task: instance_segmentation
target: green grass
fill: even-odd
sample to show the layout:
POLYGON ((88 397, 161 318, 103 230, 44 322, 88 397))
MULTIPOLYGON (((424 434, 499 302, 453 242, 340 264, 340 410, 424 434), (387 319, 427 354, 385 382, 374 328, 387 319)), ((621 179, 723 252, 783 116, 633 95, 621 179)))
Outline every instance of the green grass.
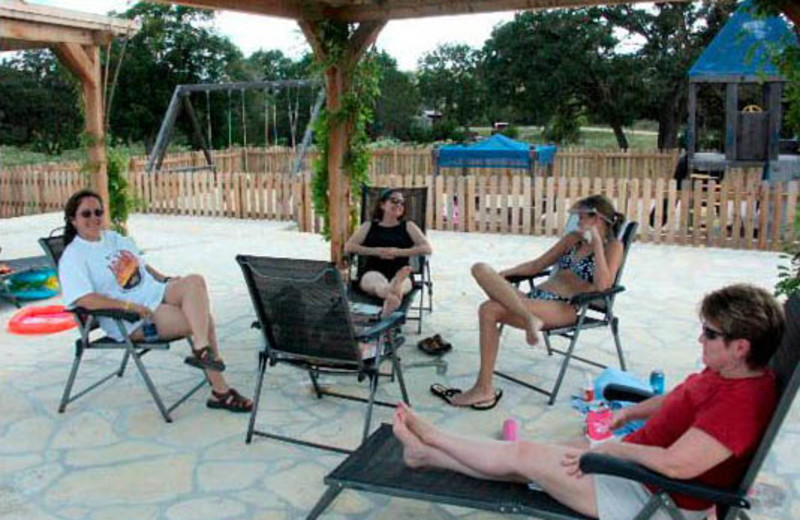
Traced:
MULTIPOLYGON (((53 162, 85 162, 88 158, 86 150, 83 148, 67 150, 58 155, 50 155, 23 148, 11 146, 0 146, 0 168, 31 164, 37 164, 53 162)), ((129 155, 140 155, 145 153, 143 144, 129 147, 123 147, 129 155)))
MULTIPOLYGON (((619 149, 618 144, 611 129, 597 126, 591 126, 581 128, 581 136, 578 142, 568 146, 594 149, 619 149)), ((631 149, 650 150, 657 148, 657 131, 652 130, 652 125, 645 122, 635 124, 633 128, 626 128, 625 132, 631 149)), ((542 138, 542 127, 518 127, 519 133, 519 140, 535 143, 544 143, 547 141, 542 138)), ((476 131, 479 135, 486 136, 491 135, 491 129, 487 127, 471 127, 471 131, 476 131)))

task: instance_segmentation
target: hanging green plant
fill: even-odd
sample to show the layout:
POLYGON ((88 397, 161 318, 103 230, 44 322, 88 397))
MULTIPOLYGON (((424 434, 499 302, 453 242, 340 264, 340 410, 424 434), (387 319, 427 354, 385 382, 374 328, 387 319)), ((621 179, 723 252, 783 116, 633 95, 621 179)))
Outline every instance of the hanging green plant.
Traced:
MULTIPOLYGON (((109 207, 109 219, 113 230, 127 236, 127 221, 130 213, 136 209, 139 203, 136 198, 130 195, 126 174, 130 158, 127 152, 123 148, 106 147, 107 162, 106 167, 108 185, 109 207)), ((80 171, 87 175, 94 171, 96 166, 88 158, 80 171)), ((83 139, 85 149, 92 144, 93 138, 84 133, 83 139)))
MULTIPOLYGON (((371 157, 367 128, 374 118, 374 109, 380 95, 381 70, 374 51, 369 51, 353 70, 350 88, 341 98, 341 108, 333 113, 323 110, 315 124, 315 134, 319 153, 314 165, 314 173, 312 187, 314 210, 324 218, 323 236, 330 240, 330 225, 328 184, 329 130, 331 120, 349 126, 348 139, 343 160, 343 172, 348 177, 352 195, 357 201, 360 197, 362 186, 369 182, 369 166, 371 157)), ((322 63, 318 63, 321 72, 342 62, 343 53, 354 26, 347 24, 324 22, 322 26, 322 40, 328 59, 322 63)), ((358 221, 357 209, 351 205, 350 228, 354 228, 358 221)))

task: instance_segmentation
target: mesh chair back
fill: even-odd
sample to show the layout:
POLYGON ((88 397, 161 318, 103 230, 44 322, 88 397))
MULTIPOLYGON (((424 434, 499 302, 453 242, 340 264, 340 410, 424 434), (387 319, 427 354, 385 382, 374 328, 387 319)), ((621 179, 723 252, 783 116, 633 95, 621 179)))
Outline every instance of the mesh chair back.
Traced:
POLYGON ((52 263, 54 268, 58 269, 58 263, 66 247, 63 235, 52 235, 48 237, 39 239, 39 243, 52 263))
MULTIPOLYGON (((405 219, 413 222, 424 232, 426 232, 427 200, 428 187, 411 187, 407 188, 396 188, 403 195, 405 202, 405 219)), ((372 213, 381 194, 387 187, 369 187, 365 186, 362 188, 361 207, 361 223, 372 220, 372 213)))
POLYGON ((243 272, 253 304, 266 337, 270 351, 316 362, 324 361, 335 362, 361 363, 360 351, 356 340, 345 290, 340 274, 332 263, 318 261, 238 255, 236 259, 243 272))
POLYGON ((776 373, 779 401, 776 409, 741 485, 741 490, 747 490, 752 486, 786 416, 790 410, 800 385, 800 298, 794 297, 785 304, 786 318, 786 328, 780 345, 770 361, 770 366, 776 373))
MULTIPOLYGON (((635 239, 638 226, 637 221, 625 221, 622 225, 618 234, 618 237, 622 243, 623 247, 623 256, 612 286, 619 286, 631 246, 635 239)), ((610 298, 610 303, 608 307, 604 301, 600 301, 590 304, 590 308, 599 312, 607 312, 612 309, 615 295, 610 298)))

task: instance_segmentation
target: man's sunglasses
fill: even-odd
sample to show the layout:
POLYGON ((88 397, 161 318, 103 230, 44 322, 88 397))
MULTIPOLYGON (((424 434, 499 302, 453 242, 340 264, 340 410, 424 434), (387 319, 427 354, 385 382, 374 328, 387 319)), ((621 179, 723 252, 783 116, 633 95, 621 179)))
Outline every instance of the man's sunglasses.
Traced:
POLYGON ((711 341, 715 340, 718 338, 724 338, 727 336, 724 332, 716 330, 707 326, 706 324, 702 324, 702 333, 704 337, 711 341))
POLYGON ((403 199, 393 198, 388 199, 394 204, 397 205, 405 205, 405 201, 403 199))
POLYGON ((105 214, 103 209, 96 209, 94 210, 85 210, 80 212, 79 215, 84 218, 87 219, 93 216, 97 217, 101 217, 105 214))

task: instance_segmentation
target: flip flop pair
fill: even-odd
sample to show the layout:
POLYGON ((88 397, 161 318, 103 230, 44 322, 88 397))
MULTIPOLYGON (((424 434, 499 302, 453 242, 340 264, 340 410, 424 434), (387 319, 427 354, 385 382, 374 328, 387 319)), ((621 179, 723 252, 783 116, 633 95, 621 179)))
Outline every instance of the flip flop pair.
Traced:
POLYGON ((445 401, 448 405, 456 407, 469 407, 475 410, 489 410, 495 407, 503 395, 503 389, 496 389, 493 398, 486 401, 483 401, 467 405, 461 405, 455 404, 452 400, 453 396, 463 393, 461 389, 451 387, 447 387, 438 383, 433 383, 430 388, 431 393, 445 401))
POLYGON ((427 337, 417 343, 418 348, 427 354, 437 356, 442 355, 452 350, 452 344, 444 340, 439 333, 434 335, 435 336, 427 337))

